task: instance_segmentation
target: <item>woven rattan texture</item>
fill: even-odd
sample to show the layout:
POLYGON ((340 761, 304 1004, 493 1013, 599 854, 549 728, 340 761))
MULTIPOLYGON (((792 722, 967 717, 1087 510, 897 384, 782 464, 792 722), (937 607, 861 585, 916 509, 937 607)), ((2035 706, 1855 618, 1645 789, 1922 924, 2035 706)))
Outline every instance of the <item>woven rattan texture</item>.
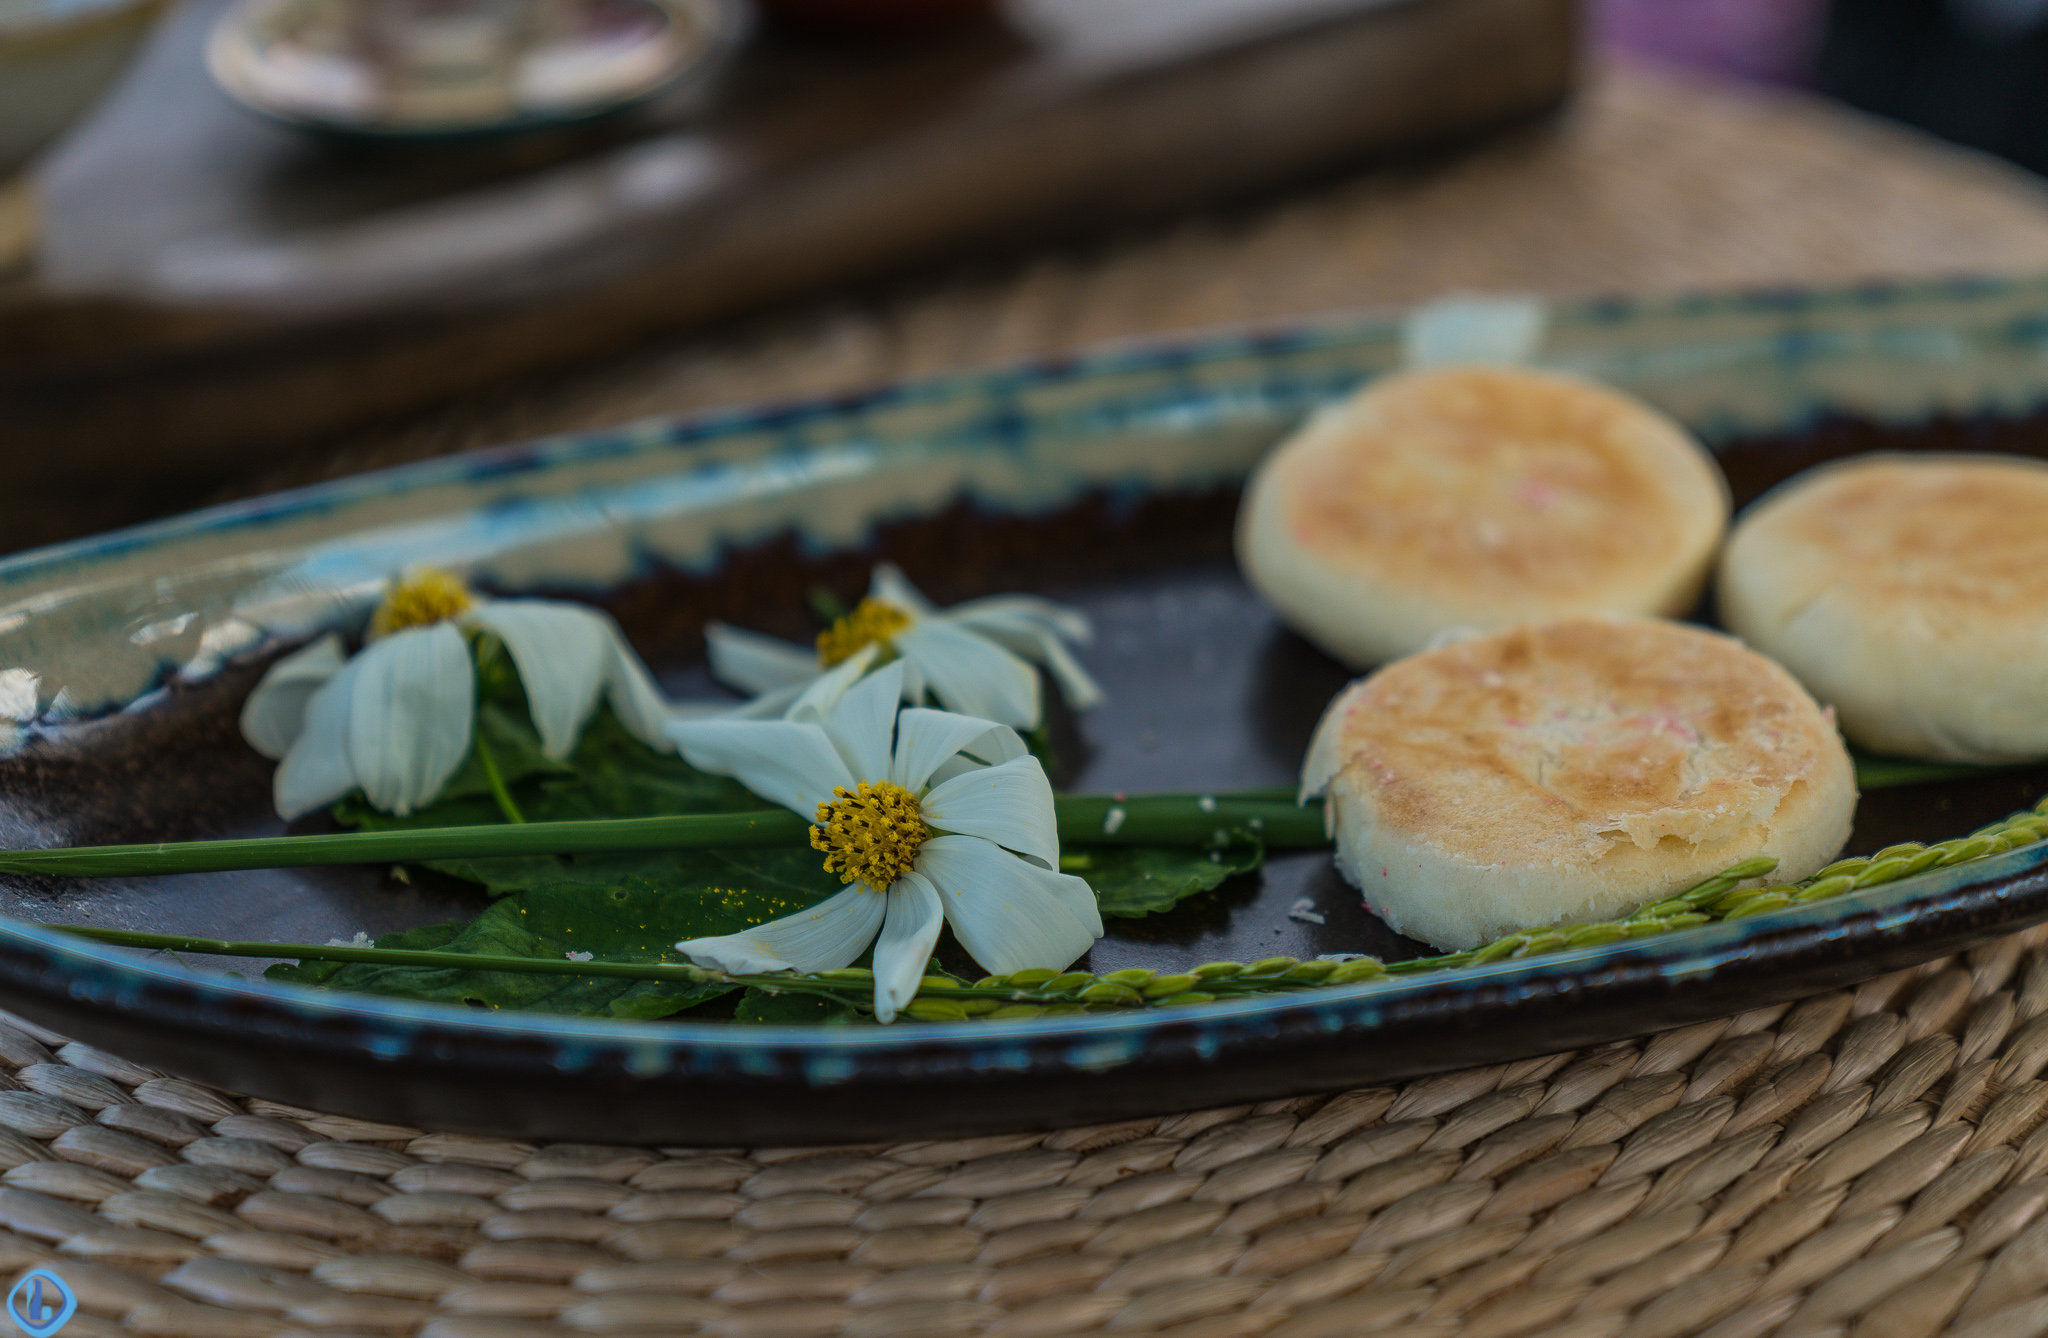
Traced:
POLYGON ((2037 930, 1847 990, 1603 1047, 1370 1089, 1058 1132, 832 1148, 641 1148, 519 1142, 364 1123, 222 1094, 16 1023, 1 1027, 0 1254, 11 1271, 51 1266, 79 1292, 82 1313, 66 1333, 238 1338, 298 1333, 534 1338, 620 1333, 709 1334, 732 1338, 1006 1338, 1094 1333, 1210 1338, 1452 1338, 1848 1335, 1852 1338, 2032 1338, 2048 1321, 2048 932, 2037 930))

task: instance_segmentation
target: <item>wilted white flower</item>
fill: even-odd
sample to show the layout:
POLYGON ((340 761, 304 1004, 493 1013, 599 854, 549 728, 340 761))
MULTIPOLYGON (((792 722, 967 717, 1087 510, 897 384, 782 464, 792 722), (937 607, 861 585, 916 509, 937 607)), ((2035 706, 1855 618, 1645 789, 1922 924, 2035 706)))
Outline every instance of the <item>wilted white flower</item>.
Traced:
POLYGON ((848 889, 801 912, 734 935, 686 940, 676 946, 694 961, 734 973, 825 970, 848 966, 873 942, 876 1017, 887 1022, 914 996, 942 924, 950 924, 963 947, 989 971, 1006 973, 1033 967, 1064 969, 1103 934, 1095 896, 1083 879, 1058 873, 1059 848, 1052 787, 1013 729, 981 718, 920 708, 898 710, 908 666, 899 659, 863 677, 851 662, 807 694, 788 720, 679 720, 668 726, 684 757, 699 769, 735 777, 760 797, 816 820, 811 841, 848 889))
POLYGON ((1043 718, 1036 663, 1045 665, 1068 704, 1082 710, 1101 701, 1102 691, 1067 649, 1067 643, 1086 643, 1092 631, 1081 613, 1042 598, 1017 595, 987 597, 939 610, 890 563, 875 567, 869 595, 807 648, 715 622, 706 628, 710 668, 720 679, 759 696, 731 714, 763 718, 781 715, 810 683, 871 645, 881 647, 880 662, 901 662, 904 700, 917 705, 930 693, 945 709, 1029 730, 1043 718))
POLYGON ((570 754, 601 697, 608 699, 623 724, 639 739, 664 752, 675 747, 662 729, 671 712, 647 671, 608 616, 583 606, 547 600, 480 600, 447 573, 422 568, 397 581, 376 612, 364 649, 348 658, 332 633, 274 664, 243 705, 241 732, 256 750, 280 761, 273 783, 276 810, 290 819, 326 805, 359 788, 376 808, 402 815, 433 799, 461 764, 473 741, 476 670, 464 629, 487 629, 501 640, 517 668, 545 754, 558 760, 570 754))
POLYGON ((34 720, 38 712, 40 677, 28 669, 16 667, 0 670, 0 750, 12 749, 23 741, 28 723, 34 720))
POLYGON ((38 707, 40 676, 29 670, 18 667, 0 670, 0 719, 15 722, 27 722, 35 717, 38 707))

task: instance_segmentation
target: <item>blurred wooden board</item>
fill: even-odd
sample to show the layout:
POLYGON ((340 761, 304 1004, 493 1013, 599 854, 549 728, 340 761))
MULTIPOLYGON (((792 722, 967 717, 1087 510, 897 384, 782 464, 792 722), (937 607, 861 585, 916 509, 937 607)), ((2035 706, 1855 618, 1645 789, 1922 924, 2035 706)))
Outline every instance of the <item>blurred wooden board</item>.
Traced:
MULTIPOLYGON (((459 451, 718 406, 837 395, 950 370, 1064 356, 1108 342, 1163 337, 1229 324, 1283 327, 1313 313, 1413 304, 1453 291, 1523 292, 1561 296, 1824 286, 1934 275, 2048 273, 2048 183, 2021 170, 1800 93, 1704 83, 1645 68, 1594 63, 1566 110, 1454 153, 1429 155, 1249 207, 1201 212, 1100 245, 1054 247, 1007 265, 945 267, 850 301, 826 298, 703 334, 654 341, 585 369, 521 380, 248 472, 204 500, 243 497, 459 451)), ((96 527, 72 516, 72 534, 152 512, 107 512, 96 527)))
POLYGON ((118 466, 126 475, 218 476, 358 424, 819 290, 871 279, 940 256, 1074 236, 1311 179, 1390 151, 1467 135, 1556 105, 1567 91, 1574 52, 1572 0, 1030 0, 1012 5, 1004 18, 910 46, 845 49, 756 41, 713 86, 588 130, 523 141, 375 149, 323 141, 265 122, 228 103, 203 80, 197 50, 218 0, 193 0, 115 102, 44 173, 46 246, 35 273, 0 290, 0 434, 41 447, 11 459, 17 484, 52 482, 118 466))

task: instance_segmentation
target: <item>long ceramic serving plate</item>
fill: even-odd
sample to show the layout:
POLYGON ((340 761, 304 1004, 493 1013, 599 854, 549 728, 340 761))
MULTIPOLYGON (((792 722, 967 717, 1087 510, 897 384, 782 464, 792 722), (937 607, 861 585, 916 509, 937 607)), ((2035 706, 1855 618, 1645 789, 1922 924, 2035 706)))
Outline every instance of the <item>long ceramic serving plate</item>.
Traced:
MULTIPOLYGON (((357 620, 387 574, 415 562, 455 567, 489 590, 581 597, 612 609, 676 694, 714 691, 696 664, 707 617, 800 636, 814 585, 856 594, 876 558, 895 559, 943 602, 994 590, 1039 589, 1086 608, 1099 628, 1086 660, 1111 693, 1107 706, 1055 722, 1062 785, 1088 790, 1223 790, 1291 782, 1315 717, 1346 675, 1280 625, 1234 573, 1227 538, 1239 483, 1260 454, 1310 410, 1402 360, 1402 318, 1387 314, 1109 349, 1068 360, 939 378, 845 398, 634 424, 369 475, 16 557, 0 563, 0 661, 41 675, 41 712, 0 760, 0 844, 17 847, 272 833, 266 764, 234 730, 240 700, 270 657, 319 629, 357 620)), ((830 1028, 589 1019, 458 1008, 264 983, 246 963, 136 954, 37 927, 63 921, 241 939, 319 942, 476 914, 482 901, 466 887, 365 869, 270 871, 137 880, 0 880, 0 1005, 42 1024, 178 1073, 279 1100, 410 1124, 589 1139, 729 1144, 899 1137, 1075 1122, 1272 1097, 1578 1046, 1835 987, 1966 947, 2048 915, 2048 848, 2036 845, 1826 902, 1609 946, 1306 993, 1121 1016, 830 1028)), ((1818 459, 1869 447, 2048 450, 2048 281, 1983 282, 1558 305, 1548 312, 1537 360, 1609 380, 1673 412, 1716 447, 1740 503, 1818 459)), ((1365 950, 1393 959, 1420 952, 1369 918, 1320 852, 1299 852, 1147 920, 1113 922, 1088 969, 1365 950)), ((1953 836, 2035 801, 2048 773, 2019 771, 1872 792, 1860 807, 1852 851, 1953 836)))

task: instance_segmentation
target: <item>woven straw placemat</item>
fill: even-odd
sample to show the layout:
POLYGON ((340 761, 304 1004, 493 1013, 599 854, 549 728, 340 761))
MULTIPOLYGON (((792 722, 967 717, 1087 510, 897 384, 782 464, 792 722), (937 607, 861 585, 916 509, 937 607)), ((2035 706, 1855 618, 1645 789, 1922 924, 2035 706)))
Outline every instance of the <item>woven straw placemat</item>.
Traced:
POLYGON ((48 1266, 77 1290, 83 1315, 66 1332, 204 1338, 417 1333, 423 1338, 559 1338, 579 1334, 708 1334, 731 1338, 1037 1338, 1086 1333, 1212 1338, 1518 1338, 1750 1338, 1848 1334, 1856 1338, 2032 1338, 2048 1321, 2048 1001, 2048 926, 1855 988, 1607 1046, 1374 1088, 1054 1132, 829 1148, 648 1148, 532 1143, 365 1123, 211 1091, 13 1021, 1 1027, 0 1252, 13 1272, 48 1266))

